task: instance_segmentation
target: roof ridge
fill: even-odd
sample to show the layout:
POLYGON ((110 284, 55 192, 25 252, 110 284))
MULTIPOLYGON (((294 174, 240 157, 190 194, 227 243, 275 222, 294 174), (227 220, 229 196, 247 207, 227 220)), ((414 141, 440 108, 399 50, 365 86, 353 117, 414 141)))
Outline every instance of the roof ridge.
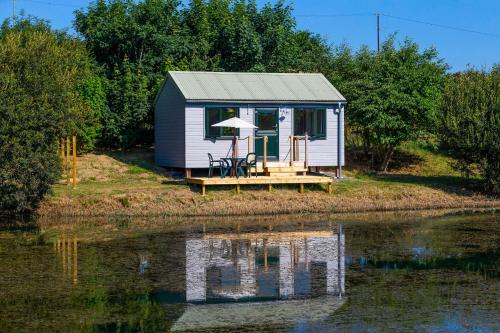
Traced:
POLYGON ((211 71, 169 71, 169 73, 174 73, 197 74, 206 74, 229 75, 283 75, 305 75, 310 76, 315 75, 320 76, 324 76, 323 73, 317 72, 231 72, 227 71, 223 72, 211 71))

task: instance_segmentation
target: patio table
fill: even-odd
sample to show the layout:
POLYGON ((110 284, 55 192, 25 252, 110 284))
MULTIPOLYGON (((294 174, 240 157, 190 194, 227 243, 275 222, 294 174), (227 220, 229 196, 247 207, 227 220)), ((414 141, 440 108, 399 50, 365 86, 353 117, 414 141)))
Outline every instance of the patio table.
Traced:
POLYGON ((233 177, 245 176, 245 174, 241 175, 238 174, 238 167, 245 159, 246 158, 234 157, 228 157, 224 158, 220 158, 225 161, 230 162, 231 166, 231 172, 230 176, 233 177))

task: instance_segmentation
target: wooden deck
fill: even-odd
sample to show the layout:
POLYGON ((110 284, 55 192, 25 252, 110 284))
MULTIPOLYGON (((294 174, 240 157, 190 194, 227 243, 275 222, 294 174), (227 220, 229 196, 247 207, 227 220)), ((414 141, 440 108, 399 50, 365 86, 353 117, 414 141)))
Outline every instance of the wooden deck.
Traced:
POLYGON ((206 186, 223 185, 235 185, 237 193, 240 193, 241 185, 268 185, 268 190, 271 191, 273 184, 297 184, 299 187, 299 192, 304 193, 304 184, 328 184, 327 189, 328 193, 332 192, 333 179, 329 177, 305 175, 298 175, 292 176, 286 175, 288 176, 266 176, 238 177, 240 178, 230 177, 223 178, 217 177, 210 178, 202 177, 189 177, 184 180, 189 184, 193 184, 200 185, 202 195, 205 195, 206 191, 206 186))

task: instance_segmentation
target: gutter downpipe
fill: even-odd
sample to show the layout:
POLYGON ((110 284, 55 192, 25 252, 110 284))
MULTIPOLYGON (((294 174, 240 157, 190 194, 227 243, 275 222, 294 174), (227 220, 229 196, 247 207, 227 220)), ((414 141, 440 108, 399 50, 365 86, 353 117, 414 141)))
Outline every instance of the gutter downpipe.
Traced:
POLYGON ((342 117, 343 105, 339 101, 338 106, 338 120, 337 147, 337 162, 338 166, 337 171, 337 177, 338 179, 342 179, 342 159, 341 148, 343 140, 342 139, 342 127, 341 129, 342 121, 342 117))

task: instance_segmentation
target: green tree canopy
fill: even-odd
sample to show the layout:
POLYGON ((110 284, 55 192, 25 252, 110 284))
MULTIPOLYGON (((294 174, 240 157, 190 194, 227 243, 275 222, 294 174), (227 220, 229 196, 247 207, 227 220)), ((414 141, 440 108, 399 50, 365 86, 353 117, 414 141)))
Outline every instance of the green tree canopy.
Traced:
POLYGON ((79 41, 68 37, 61 33, 52 32, 43 22, 21 18, 14 24, 4 23, 0 31, 0 117, 0 213, 22 213, 31 211, 36 205, 59 175, 60 169, 60 161, 58 155, 58 143, 61 137, 73 133, 80 135, 88 130, 94 117, 89 117, 92 110, 80 93, 80 89, 93 74, 92 64, 84 45, 79 41))
POLYGON ((84 10, 76 12, 75 28, 84 38, 88 48, 105 70, 107 82, 106 89, 108 111, 103 118, 103 139, 105 144, 124 146, 152 142, 153 122, 152 104, 160 85, 168 70, 178 68, 189 70, 297 72, 302 71, 325 72, 329 70, 331 50, 322 38, 306 31, 297 30, 291 7, 280 1, 273 5, 268 4, 259 9, 254 1, 244 0, 191 0, 185 8, 177 0, 147 0, 140 2, 128 0, 99 0, 84 10))
POLYGON ((463 73, 459 73, 450 77, 446 85, 441 103, 441 124, 439 133, 443 143, 459 161, 458 167, 467 174, 471 174, 475 166, 479 166, 480 171, 485 181, 486 190, 500 195, 500 65, 496 65, 490 72, 482 70, 469 69, 463 73))
POLYGON ((383 43, 380 53, 373 52, 366 47, 361 48, 354 56, 348 47, 344 47, 339 49, 334 60, 334 70, 331 76, 332 81, 336 83, 349 102, 347 116, 348 123, 351 127, 362 139, 364 145, 370 150, 382 152, 381 170, 386 171, 395 147, 406 141, 414 140, 434 131, 436 127, 439 99, 445 78, 447 67, 438 57, 437 51, 432 48, 421 52, 417 44, 407 38, 398 48, 395 44, 395 37, 393 36, 383 43))

